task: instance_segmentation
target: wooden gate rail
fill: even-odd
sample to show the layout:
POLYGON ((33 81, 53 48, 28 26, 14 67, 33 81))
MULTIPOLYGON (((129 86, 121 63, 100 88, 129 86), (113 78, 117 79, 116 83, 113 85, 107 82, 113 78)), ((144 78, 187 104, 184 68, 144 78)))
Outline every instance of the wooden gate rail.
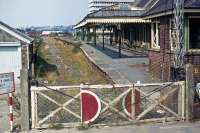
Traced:
POLYGON ((68 86, 48 86, 48 88, 44 87, 40 87, 32 86, 31 89, 31 96, 32 118, 32 128, 46 128, 49 126, 43 123, 53 116, 62 109, 66 111, 72 115, 80 120, 79 122, 75 123, 63 123, 63 125, 67 127, 70 126, 74 127, 75 125, 79 125, 82 121, 82 111, 80 110, 81 115, 78 114, 74 112, 67 108, 65 107, 68 105, 81 95, 81 90, 88 89, 99 89, 126 88, 126 90, 112 100, 106 97, 106 101, 100 97, 99 98, 102 104, 106 106, 101 110, 101 114, 108 110, 109 109, 116 113, 127 120, 128 121, 124 123, 130 122, 129 123, 145 122, 152 121, 162 121, 163 119, 170 120, 175 120, 179 119, 180 120, 185 119, 185 82, 181 81, 182 82, 173 82, 161 83, 139 84, 125 84, 103 85, 86 85, 80 84, 82 85, 68 86), (124 97, 129 93, 134 91, 138 91, 140 94, 145 96, 147 100, 151 103, 147 109, 146 109, 142 112, 138 114, 136 114, 135 109, 136 108, 134 102, 136 102, 134 98, 136 94, 132 93, 130 94, 132 95, 131 102, 131 107, 132 109, 131 116, 127 116, 126 114, 121 112, 116 108, 113 106, 117 103, 124 97), (74 97, 67 101, 61 104, 52 98, 40 91, 57 91, 65 89, 65 90, 69 89, 73 89, 74 88, 79 89, 79 91, 74 97), (38 120, 38 101, 37 96, 39 95, 50 101, 58 106, 58 108, 57 108, 51 112, 46 116, 40 120, 38 120), (150 95, 139 88, 144 87, 155 87, 153 86, 166 87, 170 88, 168 92, 158 98, 152 99, 154 98, 148 96, 150 95), (146 114, 153 110, 156 106, 161 106, 164 110, 169 112, 172 116, 173 117, 161 118, 157 118, 147 119, 141 120, 146 114), (168 98, 170 94, 172 94, 177 91, 178 89, 178 113, 175 112, 171 109, 163 104, 164 101, 168 98))

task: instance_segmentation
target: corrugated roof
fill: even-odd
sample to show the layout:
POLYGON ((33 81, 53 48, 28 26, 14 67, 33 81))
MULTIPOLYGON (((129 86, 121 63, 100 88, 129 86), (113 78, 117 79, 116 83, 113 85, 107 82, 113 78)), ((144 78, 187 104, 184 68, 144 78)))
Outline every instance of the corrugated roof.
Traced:
MULTIPOLYGON (((153 7, 146 11, 146 13, 142 14, 145 16, 152 15, 160 13, 171 10, 174 8, 173 1, 175 0, 159 0, 153 7)), ((200 0, 185 0, 185 8, 200 8, 200 0)))
POLYGON ((143 10, 103 10, 89 15, 87 16, 88 18, 95 17, 93 18, 102 17, 100 18, 105 17, 137 17, 141 16, 144 12, 143 10))
MULTIPOLYGON (((173 5, 174 0, 140 0, 135 6, 134 11, 132 5, 128 6, 127 4, 119 4, 104 8, 101 9, 92 13, 88 14, 82 21, 77 24, 78 25, 82 23, 88 18, 101 18, 122 17, 120 18, 127 17, 134 18, 134 17, 138 18, 139 17, 154 15, 168 11, 172 10, 174 7, 174 3, 173 5)), ((200 0, 184 0, 185 2, 185 8, 191 8, 195 9, 196 8, 200 9, 200 0)))
POLYGON ((151 15, 159 13, 170 10, 173 8, 173 0, 160 0, 156 3, 155 4, 153 7, 146 11, 147 12, 142 15, 146 16, 151 15))
POLYGON ((0 25, 15 33, 25 39, 29 41, 30 42, 34 41, 33 40, 33 39, 25 34, 20 32, 14 28, 13 28, 10 26, 1 21, 0 20, 0 25))
POLYGON ((87 15, 88 18, 95 17, 93 18, 100 17, 102 18, 103 17, 137 17, 142 15, 145 11, 140 9, 137 10, 137 9, 132 10, 132 8, 131 10, 132 6, 128 4, 118 4, 105 8, 99 10, 87 15))

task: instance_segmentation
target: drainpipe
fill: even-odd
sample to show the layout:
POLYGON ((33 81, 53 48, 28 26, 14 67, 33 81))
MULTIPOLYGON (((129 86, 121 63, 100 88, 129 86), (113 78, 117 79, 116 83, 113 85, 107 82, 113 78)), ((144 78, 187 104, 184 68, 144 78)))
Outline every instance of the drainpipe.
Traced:
POLYGON ((96 27, 93 28, 94 40, 94 44, 96 47, 96 27))
POLYGON ((119 37, 119 58, 121 58, 121 46, 122 40, 121 29, 121 25, 119 23, 119 28, 118 26, 119 30, 119 33, 118 31, 119 37))
POLYGON ((103 25, 103 50, 105 50, 105 43, 104 40, 105 42, 104 37, 104 33, 105 29, 103 25))

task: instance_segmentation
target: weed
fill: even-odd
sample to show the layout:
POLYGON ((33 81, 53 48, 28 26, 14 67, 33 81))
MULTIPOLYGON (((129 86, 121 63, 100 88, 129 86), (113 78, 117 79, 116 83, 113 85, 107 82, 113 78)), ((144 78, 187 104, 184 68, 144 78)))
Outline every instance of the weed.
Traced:
POLYGON ((78 129, 81 130, 88 130, 90 126, 88 125, 90 124, 81 123, 79 127, 78 125, 78 129))
POLYGON ((64 125, 60 123, 54 123, 50 124, 49 128, 57 130, 60 130, 64 128, 64 125))

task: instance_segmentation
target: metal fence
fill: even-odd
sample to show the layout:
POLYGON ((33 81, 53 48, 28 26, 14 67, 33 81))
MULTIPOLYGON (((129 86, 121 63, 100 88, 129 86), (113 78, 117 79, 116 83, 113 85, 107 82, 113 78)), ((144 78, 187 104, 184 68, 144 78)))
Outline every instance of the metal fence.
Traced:
POLYGON ((83 121, 83 114, 81 92, 84 90, 90 91, 97 95, 100 100, 101 104, 101 110, 99 115, 94 121, 90 123, 91 126, 106 125, 120 125, 132 123, 146 122, 157 121, 165 121, 180 120, 185 119, 185 82, 172 82, 167 83, 159 83, 145 84, 109 85, 86 85, 70 86, 38 87, 32 86, 31 89, 32 123, 32 128, 48 128, 51 124, 58 123, 62 123, 66 127, 72 127, 79 126, 83 121))

